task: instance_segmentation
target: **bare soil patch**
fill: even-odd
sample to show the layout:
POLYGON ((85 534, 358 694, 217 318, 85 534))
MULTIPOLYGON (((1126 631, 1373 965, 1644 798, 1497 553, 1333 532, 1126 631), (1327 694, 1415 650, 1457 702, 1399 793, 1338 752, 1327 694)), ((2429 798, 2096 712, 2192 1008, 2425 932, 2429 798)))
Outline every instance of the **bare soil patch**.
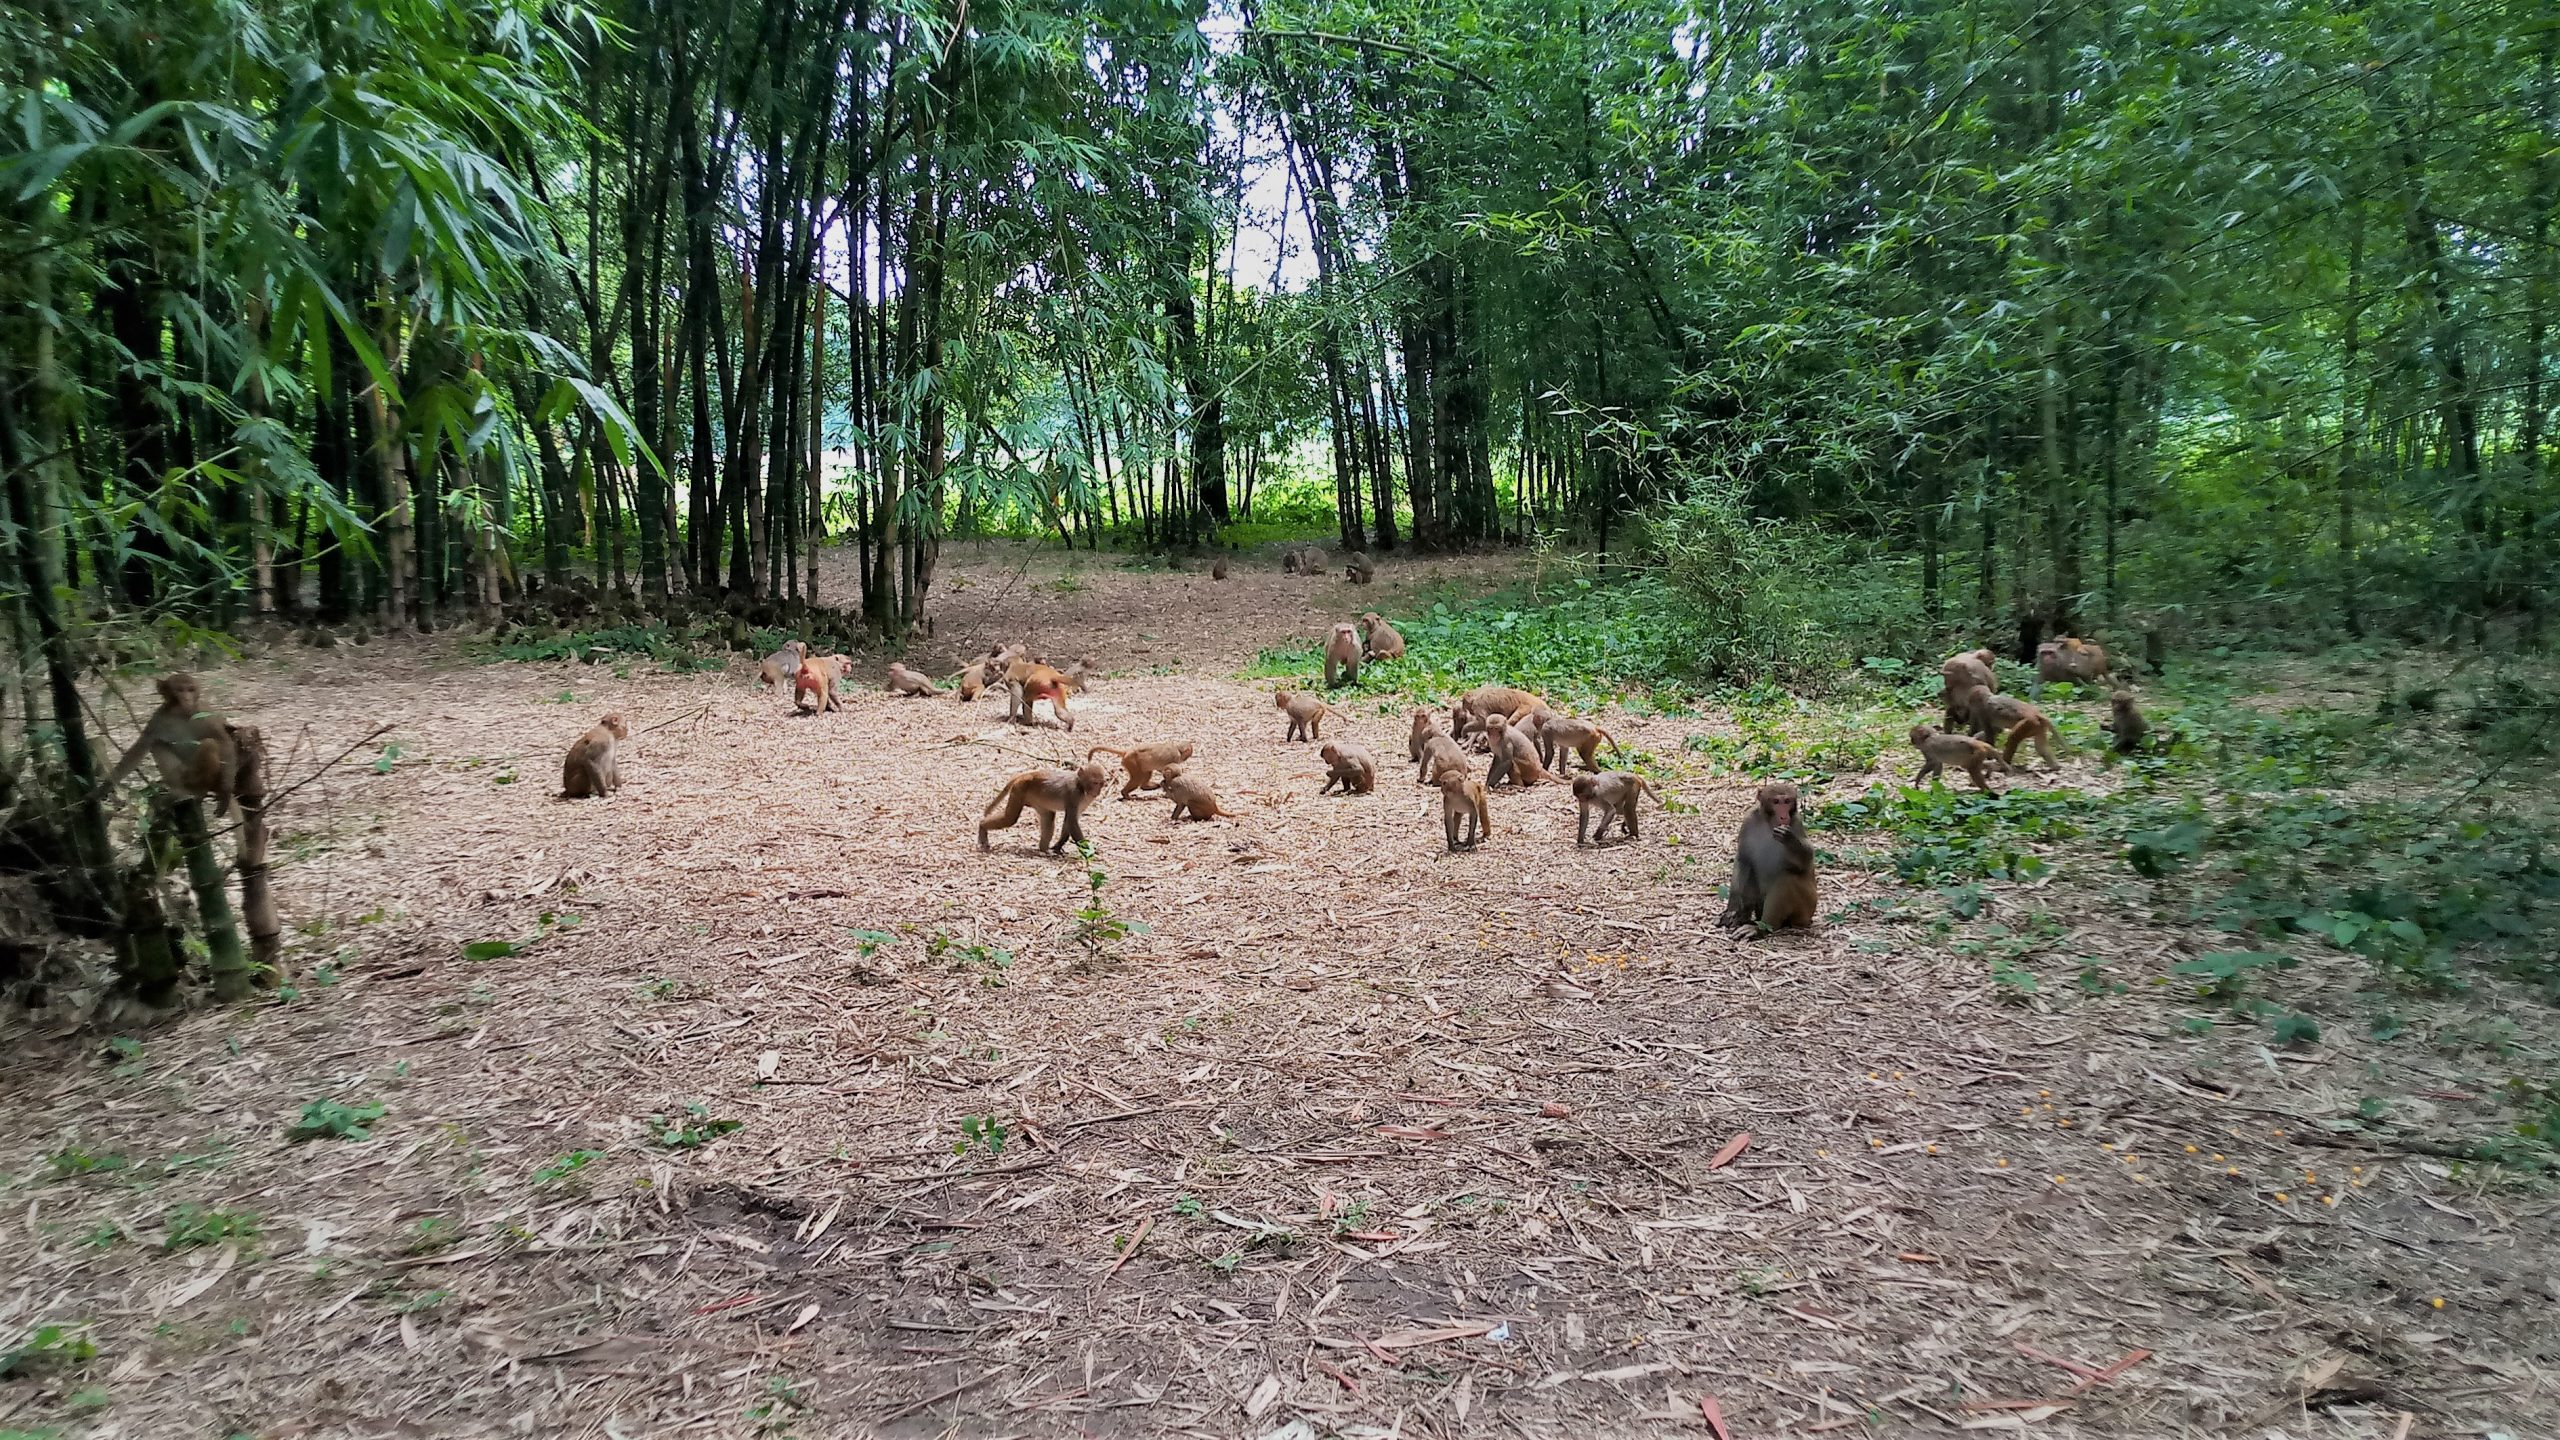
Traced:
MULTIPOLYGON (((938 648, 1019 632, 1106 667, 1073 735, 1004 726, 997 707, 853 692, 847 713, 805 718, 729 673, 470 663, 446 640, 272 654, 216 677, 226 703, 318 756, 396 715, 387 764, 344 767, 295 797, 279 878, 289 917, 307 921, 298 999, 130 1032, 141 1052, 16 1032, 0 1075, 12 1135, 0 1332, 85 1321, 98 1358, 0 1382, 0 1425, 127 1435, 1709 1435, 1886 1434, 2003 1426, 2055 1437, 2556 1433, 2560 1271, 2550 1195, 2492 1188, 2323 1128, 2375 1092, 2476 1107, 2458 1056, 2337 1041, 2297 1056, 2175 1040, 2146 993, 2051 1012, 2000 1003, 1983 969, 1872 870, 1834 869, 1818 933, 1745 942, 1710 928, 1747 781, 1692 775, 1635 844, 1577 851, 1563 790, 1497 796, 1489 846, 1444 856, 1434 795, 1393 764, 1374 797, 1318 797, 1323 767, 1234 663, 1358 608, 1410 604, 1433 567, 1391 567, 1371 590, 1255 572, 1227 582, 1082 565, 1075 587, 1025 588, 994 554, 960 562, 938 648), (1086 867, 1033 854, 1028 825, 975 848, 979 807, 1026 757, 1189 737, 1235 821, 1177 824, 1159 798, 1098 804, 1099 908, 1132 933, 1085 944, 1086 867), (611 801, 555 801, 560 752, 605 710, 649 724, 611 801), (326 1097, 388 1107, 366 1140, 287 1140, 302 1105, 326 1097)), ((2121 900, 2068 869, 2037 897, 2129 982, 2190 937, 2123 922, 2121 900)), ((1608 718, 1628 743, 1673 757, 1704 715, 1608 718)), ((1357 710, 1350 729, 1390 759, 1405 754, 1402 718, 1357 710)), ((1498 565, 1451 561, 1452 584, 1492 584, 1498 565)))

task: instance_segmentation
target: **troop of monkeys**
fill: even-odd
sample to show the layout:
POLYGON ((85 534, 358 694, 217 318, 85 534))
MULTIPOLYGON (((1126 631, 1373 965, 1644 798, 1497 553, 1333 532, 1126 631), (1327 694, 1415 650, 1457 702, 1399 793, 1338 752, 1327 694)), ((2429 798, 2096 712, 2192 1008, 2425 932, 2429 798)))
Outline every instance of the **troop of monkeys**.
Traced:
MULTIPOLYGON (((1439 789, 1446 852, 1472 851, 1491 835, 1490 788, 1569 783, 1577 805, 1576 846, 1606 846, 1613 823, 1622 843, 1638 838, 1640 799, 1669 803, 1645 776, 1598 767, 1598 747, 1617 738, 1586 718, 1561 714, 1534 692, 1485 684, 1456 697, 1446 728, 1431 709, 1413 711, 1407 746, 1417 785, 1439 789), (1469 745, 1491 757, 1483 781, 1474 775, 1469 745), (1586 773, 1567 776, 1577 758, 1586 773)), ((1175 820, 1230 817, 1205 779, 1191 772, 1195 741, 1091 748, 1080 765, 1024 771, 1008 778, 979 818, 976 836, 983 853, 993 831, 1015 827, 1027 808, 1040 816, 1039 852, 1057 855, 1085 842, 1082 813, 1110 784, 1114 770, 1096 757, 1108 754, 1120 763, 1122 801, 1152 789, 1171 801, 1175 820)), ((2019 745, 2032 742, 2049 767, 2057 765, 2054 725, 2033 703, 1998 693, 1993 651, 1982 649, 1953 655, 1941 665, 1946 729, 1914 725, 1909 737, 1923 759, 1915 785, 1957 766, 1985 791, 1990 764, 2012 767, 2019 745)), ((1720 925, 1773 931, 1811 925, 1818 905, 1815 854, 1803 831, 1798 789, 1784 782, 1760 786, 1737 834, 1732 881, 1720 925)), ((1086 688, 1086 665, 1056 668, 1021 644, 1002 644, 962 668, 955 680, 963 704, 1002 686, 1011 722, 1032 724, 1034 704, 1045 698, 1064 730, 1075 729, 1067 697, 1086 688)), ((1352 739, 1322 736, 1325 718, 1351 719, 1318 696, 1283 689, 1273 695, 1286 723, 1284 742, 1316 743, 1327 774, 1319 794, 1373 795, 1381 766, 1376 752, 1352 739)), ((812 713, 839 709, 837 690, 853 669, 844 656, 814 656, 796 639, 762 661, 758 682, 769 689, 790 682, 795 709, 812 713)), ((178 675, 162 682, 164 706, 111 778, 119 778, 148 750, 168 768, 188 740, 185 765, 211 765, 196 727, 194 681, 178 675)), ((1333 626, 1322 656, 1326 685, 1355 683, 1362 663, 1402 657, 1406 642, 1391 624, 1373 612, 1333 626)), ((604 796, 620 787, 614 746, 630 736, 621 715, 608 715, 578 740, 564 762, 563 797, 604 796)), ((2066 637, 2038 648, 2038 680, 2094 682, 2109 677, 2104 648, 2066 637)), ((2114 746, 2126 754, 2142 749, 2150 729, 2129 691, 2112 696, 2114 746)), ((908 698, 946 694, 930 676, 893 662, 884 688, 908 698)))
MULTIPOLYGON (((2020 744, 2031 741, 2048 767, 2057 767, 2055 725, 2033 703, 1999 693, 1991 649, 1983 648, 1953 655, 1942 663, 1944 730, 1915 724, 1908 736, 1924 761, 1912 780, 1915 785, 1942 774, 1950 765, 1964 770, 1978 790, 1990 790, 1984 771, 1993 763, 2012 769, 2020 744)), ((2094 683, 2110 678, 2110 662, 2104 647, 2069 636, 2039 645, 2036 670, 2040 682, 2094 683)), ((2130 691, 2118 687, 2111 694, 2111 718, 2105 724, 2117 752, 2130 755, 2145 749, 2150 728, 2130 691)))

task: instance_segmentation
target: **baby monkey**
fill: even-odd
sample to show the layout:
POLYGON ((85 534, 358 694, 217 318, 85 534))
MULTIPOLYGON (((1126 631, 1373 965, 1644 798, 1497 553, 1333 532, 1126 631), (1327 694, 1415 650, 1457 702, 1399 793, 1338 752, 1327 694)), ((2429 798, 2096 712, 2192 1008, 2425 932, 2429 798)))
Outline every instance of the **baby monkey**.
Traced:
POLYGON ((1288 729, 1284 741, 1321 740, 1321 725, 1325 716, 1329 714, 1348 720, 1317 696, 1284 690, 1274 692, 1275 707, 1285 712, 1288 718, 1288 729))
POLYGON ((1163 781, 1163 793, 1172 800, 1172 818, 1178 821, 1186 818, 1204 821, 1215 818, 1241 818, 1219 806, 1212 789, 1205 780, 1178 768, 1163 781))
POLYGON ((231 812, 240 758, 229 723, 219 714, 204 707, 201 686, 192 674, 174 673, 155 682, 161 700, 138 736, 101 784, 101 791, 111 790, 148 755, 153 760, 168 791, 180 801, 213 798, 217 814, 231 812))
POLYGON ((1608 831, 1613 819, 1623 827, 1623 842, 1638 838, 1637 801, 1648 792, 1667 810, 1667 798, 1643 776, 1631 772, 1611 771, 1578 776, 1571 782, 1578 808, 1577 847, 1606 845, 1608 831), (1598 817, 1597 829, 1589 829, 1595 813, 1598 817))
POLYGON ((1435 782, 1440 790, 1447 853, 1477 848, 1491 832, 1486 786, 1474 779, 1462 767, 1454 772, 1443 772, 1435 782))
POLYGON ((1974 736, 1943 732, 1924 724, 1913 726, 1909 733, 1910 742, 1922 755, 1923 763, 1911 782, 1914 787, 1942 774, 1946 766, 1953 764, 1968 773, 1978 791, 1990 792, 1984 771, 1991 766, 2006 767, 1991 744, 1974 736))
POLYGON ((1141 790, 1157 787, 1174 773, 1175 768, 1191 758, 1197 749, 1194 742, 1160 742, 1122 750, 1098 745, 1088 751, 1088 760, 1099 754, 1110 753, 1121 760, 1127 779, 1119 798, 1125 801, 1141 790))

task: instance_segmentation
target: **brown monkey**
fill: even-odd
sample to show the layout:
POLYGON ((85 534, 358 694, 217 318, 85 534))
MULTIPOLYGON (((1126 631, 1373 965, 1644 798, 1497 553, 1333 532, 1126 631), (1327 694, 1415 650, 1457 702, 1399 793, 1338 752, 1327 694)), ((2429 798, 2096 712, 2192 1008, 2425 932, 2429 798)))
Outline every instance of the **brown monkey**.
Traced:
POLYGON ((1300 573, 1302 566, 1303 547, 1295 544, 1284 547, 1281 558, 1281 565, 1284 574, 1294 575, 1300 573))
POLYGON ((2132 692, 2119 689, 2111 694, 2112 718, 2107 728, 2112 729, 2114 749, 2121 754, 2134 754, 2146 749, 2150 726, 2138 707, 2132 692))
POLYGON ((1942 663, 1942 706, 1949 726, 1967 723, 1967 715, 1956 708, 1957 697, 1967 688, 1979 688, 1992 692, 1998 691, 1994 666, 1995 653, 1986 647, 1951 656, 1942 663))
POLYGON ((1542 698, 1533 693, 1506 686, 1488 685, 1477 687, 1463 694, 1452 705, 1452 734, 1462 739, 1478 733, 1486 716, 1499 712, 1516 721, 1532 711, 1550 708, 1542 698))
POLYGON ((1309 544, 1302 547, 1300 558, 1300 573, 1310 576, 1324 574, 1329 568, 1329 558, 1327 552, 1320 546, 1309 544))
POLYGON ((804 642, 794 639, 763 660, 759 669, 758 682, 761 688, 771 689, 794 678, 804 659, 807 648, 804 642))
POLYGON ((1334 625, 1324 653, 1325 684, 1330 688, 1340 684, 1356 684, 1362 651, 1355 626, 1347 621, 1334 625))
POLYGON ((2061 681, 2087 682, 2107 679, 2111 667, 2103 647, 2072 637, 2060 637, 2039 645, 2037 652, 2037 670, 2039 682, 2046 683, 2061 681))
POLYGON ((1486 787, 1462 770, 1444 774, 1435 782, 1441 791, 1445 839, 1448 852, 1477 848, 1491 832, 1486 787), (1466 835, 1462 840, 1462 821, 1466 835))
POLYGON ((1213 557, 1211 565, 1211 574, 1214 581, 1225 581, 1228 577, 1229 562, 1227 555, 1222 552, 1213 557))
POLYGON ((1507 782, 1523 786, 1544 781, 1562 782, 1562 777, 1549 770, 1541 763, 1529 731, 1513 726, 1508 716, 1496 713, 1486 717, 1485 724, 1492 748, 1492 758, 1486 783, 1495 787, 1507 782))
POLYGON ((1098 754, 1109 753, 1120 759, 1126 773, 1126 781, 1119 798, 1128 801, 1137 791, 1156 787, 1172 774, 1179 765, 1193 756, 1196 748, 1195 742, 1162 742, 1123 749, 1096 746, 1088 751, 1088 760, 1098 754))
POLYGON ((605 716, 573 744, 563 762, 562 799, 601 798, 619 789, 617 742, 628 740, 630 733, 623 717, 618 713, 605 716))
POLYGON ((1956 699, 1963 715, 1969 718, 1974 736, 1996 742, 2004 731, 2008 736, 2000 751, 2003 763, 2014 767, 2015 755, 2022 741, 2032 740, 2049 769, 2058 769, 2055 729, 2050 720, 2033 704, 1970 686, 1956 699))
POLYGON ((1369 585, 1374 578, 1374 568, 1365 552, 1353 551, 1347 555, 1346 576, 1350 582, 1356 585, 1369 585))
POLYGON ((100 785, 101 792, 111 790, 149 754, 169 792, 181 801, 212 797, 218 815, 232 811, 239 764, 238 746, 225 718, 204 706, 201 685, 192 674, 174 673, 155 682, 161 699, 140 733, 100 785))
POLYGON ((1354 742, 1326 742, 1318 751, 1330 770, 1330 776, 1319 794, 1330 793, 1337 784, 1344 795, 1374 793, 1378 763, 1375 754, 1366 747, 1354 742))
POLYGON ((938 696, 942 693, 927 676, 900 663, 894 662, 888 667, 886 692, 911 697, 938 696))
POLYGON ((1215 818, 1242 818, 1220 807, 1209 784, 1197 777, 1178 771, 1164 780, 1163 793, 1173 801, 1172 818, 1178 821, 1186 818, 1203 821, 1215 818))
POLYGON ((1782 782, 1760 786, 1753 809, 1744 819, 1737 838, 1735 869, 1727 906, 1718 923, 1724 927, 1758 926, 1771 931, 1811 925, 1817 905, 1814 851, 1801 832, 1798 792, 1794 785, 1782 782))
POLYGON ((1436 736, 1445 737, 1446 733, 1441 727, 1435 712, 1426 709, 1413 711, 1408 750, 1409 760, 1419 761, 1429 740, 1436 736))
POLYGON ((1068 843, 1085 843, 1080 821, 1082 809, 1108 784, 1108 767, 1089 761, 1080 767, 1027 771, 1011 776, 988 806, 977 829, 982 852, 991 849, 987 837, 990 830, 1011 828, 1019 819, 1025 806, 1039 811, 1041 829, 1039 852, 1063 854, 1068 843), (1052 845, 1053 828, 1059 831, 1052 845))
POLYGON ((1288 730, 1284 741, 1321 740, 1321 723, 1328 713, 1347 720, 1349 719, 1315 696, 1284 690, 1274 693, 1275 707, 1286 712, 1288 717, 1288 730))
POLYGON ((1447 774, 1471 775, 1471 767, 1464 750, 1451 737, 1435 731, 1422 747, 1416 784, 1435 785, 1447 774))
POLYGON ((1954 764, 1969 774, 1977 790, 1988 792, 1990 788, 1984 774, 1986 766, 1999 763, 1995 749, 1988 743, 1973 736, 1939 731, 1927 725, 1914 725, 1909 732, 1910 743, 1923 755, 1923 764, 1910 782, 1915 786, 1942 775, 1946 766, 1954 764))
POLYGON ((794 705, 805 712, 830 712, 842 709, 837 694, 838 682, 850 677, 852 667, 850 659, 840 656, 805 657, 794 679, 794 705), (809 703, 813 695, 816 703, 809 703))
POLYGON ((972 662, 962 668, 957 677, 959 698, 965 703, 971 703, 987 688, 986 675, 987 662, 981 660, 972 662))
POLYGON ((1531 716, 1537 723, 1533 731, 1542 760, 1561 769, 1569 765, 1566 754, 1578 756, 1586 769, 1596 773, 1601 769, 1596 763, 1596 750, 1604 740, 1623 757, 1624 747, 1611 734, 1589 720, 1549 713, 1531 716))
POLYGON ((1405 640, 1396 629, 1375 612, 1364 612, 1359 621, 1363 637, 1363 648, 1367 657, 1374 660, 1389 660, 1402 658, 1406 650, 1405 640))
POLYGON ((1073 732, 1074 720, 1066 702, 1067 695, 1084 688, 1084 674, 1081 662, 1071 671, 1062 671, 1019 654, 1010 664, 1004 677, 1010 693, 1008 719, 1027 725, 1033 723, 1035 702, 1043 698, 1050 700, 1055 714, 1065 730, 1073 732))
POLYGON ((1611 771, 1577 776, 1571 783, 1578 807, 1577 848, 1587 843, 1595 847, 1606 843, 1606 834, 1613 819, 1622 824, 1624 841, 1638 837, 1637 800, 1648 792, 1667 809, 1667 798, 1643 776, 1631 772, 1611 771), (1598 825, 1585 841, 1585 831, 1597 813, 1598 825))

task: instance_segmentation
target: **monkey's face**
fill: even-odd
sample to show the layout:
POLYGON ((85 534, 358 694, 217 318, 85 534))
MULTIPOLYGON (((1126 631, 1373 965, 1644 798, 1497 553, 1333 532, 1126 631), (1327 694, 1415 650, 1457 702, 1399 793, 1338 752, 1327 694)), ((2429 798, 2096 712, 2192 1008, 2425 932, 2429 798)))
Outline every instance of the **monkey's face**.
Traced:
POLYGON ((1783 834, 1794 832, 1796 828, 1798 800, 1792 788, 1773 787, 1760 796, 1762 812, 1773 831, 1783 834))

